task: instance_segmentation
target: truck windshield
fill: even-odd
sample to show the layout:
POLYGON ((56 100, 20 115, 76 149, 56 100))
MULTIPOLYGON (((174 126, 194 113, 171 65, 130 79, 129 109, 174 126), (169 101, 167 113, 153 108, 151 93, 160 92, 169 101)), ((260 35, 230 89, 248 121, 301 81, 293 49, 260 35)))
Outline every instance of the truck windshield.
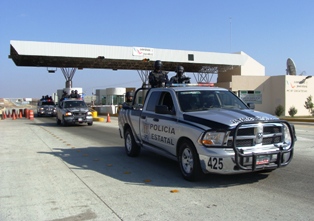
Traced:
POLYGON ((207 110, 211 108, 227 108, 246 109, 248 108, 236 95, 229 91, 212 91, 196 90, 194 91, 181 91, 177 93, 178 100, 182 111, 185 112, 200 111, 207 110))
POLYGON ((66 102, 64 105, 65 108, 69 108, 78 107, 83 108, 87 107, 85 103, 82 101, 73 101, 69 102, 66 102))
POLYGON ((55 103, 53 102, 42 102, 42 105, 55 105, 55 103))

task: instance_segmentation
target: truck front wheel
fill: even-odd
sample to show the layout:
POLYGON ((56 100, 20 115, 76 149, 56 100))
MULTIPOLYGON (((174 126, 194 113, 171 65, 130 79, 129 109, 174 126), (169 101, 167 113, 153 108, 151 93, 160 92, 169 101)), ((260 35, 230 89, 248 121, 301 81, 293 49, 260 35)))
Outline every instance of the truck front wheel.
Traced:
POLYGON ((60 121, 56 115, 56 119, 57 125, 61 125, 61 119, 60 121))
POLYGON ((137 157, 140 153, 140 148, 135 141, 133 134, 130 128, 127 128, 125 131, 124 137, 125 141, 125 146, 126 154, 131 157, 137 157))
POLYGON ((185 179, 189 181, 195 181, 199 179, 201 175, 201 169, 200 164, 199 157, 195 148, 192 142, 188 140, 185 140, 180 144, 179 149, 178 159, 181 172, 184 178, 185 179))

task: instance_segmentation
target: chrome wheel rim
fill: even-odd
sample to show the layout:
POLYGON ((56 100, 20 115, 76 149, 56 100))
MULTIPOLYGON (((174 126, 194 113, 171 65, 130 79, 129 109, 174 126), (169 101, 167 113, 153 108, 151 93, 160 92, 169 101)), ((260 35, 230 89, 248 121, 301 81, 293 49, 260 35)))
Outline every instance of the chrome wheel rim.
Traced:
POLYGON ((193 170, 193 155, 191 150, 187 148, 186 147, 182 153, 182 167, 185 173, 190 174, 193 170))

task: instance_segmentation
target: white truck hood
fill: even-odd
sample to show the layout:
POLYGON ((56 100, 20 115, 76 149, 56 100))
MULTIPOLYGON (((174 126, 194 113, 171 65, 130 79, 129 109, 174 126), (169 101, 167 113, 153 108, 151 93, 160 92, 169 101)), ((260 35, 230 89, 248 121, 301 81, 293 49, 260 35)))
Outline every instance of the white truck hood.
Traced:
POLYGON ((185 120, 191 121, 205 125, 215 123, 226 126, 233 126, 239 124, 237 123, 252 121, 257 121, 261 120, 265 121, 270 120, 279 120, 277 117, 270 114, 265 113, 249 109, 230 109, 218 108, 214 108, 212 109, 207 110, 209 111, 194 112, 190 112, 186 113, 183 115, 185 120))

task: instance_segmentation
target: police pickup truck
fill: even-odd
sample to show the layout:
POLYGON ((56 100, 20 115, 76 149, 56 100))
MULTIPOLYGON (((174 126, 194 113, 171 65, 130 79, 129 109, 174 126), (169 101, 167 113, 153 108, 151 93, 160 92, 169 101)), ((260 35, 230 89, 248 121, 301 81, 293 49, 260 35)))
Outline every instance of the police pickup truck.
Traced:
POLYGON ((80 98, 65 98, 64 100, 60 101, 57 107, 56 121, 59 126, 61 124, 65 126, 69 124, 80 124, 87 123, 90 127, 93 123, 93 119, 92 114, 85 102, 80 98))
POLYGON ((185 179, 191 181, 198 180, 203 173, 232 174, 259 171, 271 171, 277 168, 288 165, 292 161, 294 145, 296 139, 294 126, 269 114, 253 110, 253 104, 246 104, 233 93, 223 88, 186 85, 177 85, 180 87, 142 88, 138 89, 135 93, 132 107, 121 109, 118 117, 120 137, 124 139, 126 154, 132 157, 139 156, 141 147, 178 161, 181 172, 185 179), (145 97, 145 101, 141 104, 140 100, 145 97))

